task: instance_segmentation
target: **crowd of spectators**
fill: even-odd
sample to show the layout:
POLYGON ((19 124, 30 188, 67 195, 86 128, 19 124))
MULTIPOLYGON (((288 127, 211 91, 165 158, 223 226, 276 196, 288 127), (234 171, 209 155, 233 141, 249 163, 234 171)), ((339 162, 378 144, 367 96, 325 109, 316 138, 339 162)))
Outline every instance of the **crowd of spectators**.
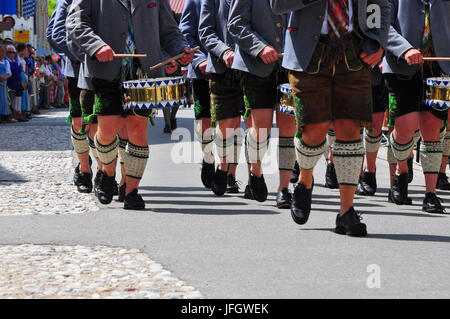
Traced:
POLYGON ((0 39, 0 123, 22 122, 29 121, 32 117, 32 113, 39 114, 41 109, 59 108, 68 106, 68 97, 67 82, 62 72, 61 61, 59 56, 55 58, 51 56, 37 57, 36 52, 31 43, 21 44, 14 44, 11 39, 0 39))

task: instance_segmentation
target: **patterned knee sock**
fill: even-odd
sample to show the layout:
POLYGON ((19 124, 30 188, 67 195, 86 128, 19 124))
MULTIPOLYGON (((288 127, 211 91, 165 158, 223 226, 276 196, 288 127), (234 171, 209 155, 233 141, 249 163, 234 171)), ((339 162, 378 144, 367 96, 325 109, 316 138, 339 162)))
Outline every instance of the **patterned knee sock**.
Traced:
POLYGON ((395 157, 397 161, 403 161, 407 160, 414 146, 414 139, 412 138, 409 143, 404 144, 400 144, 395 140, 394 136, 395 135, 391 133, 390 138, 390 143, 394 156, 395 157))
POLYGON ((232 164, 238 164, 239 162, 240 155, 243 142, 243 130, 240 128, 239 128, 235 130, 234 141, 233 159, 232 164))
POLYGON ((103 145, 98 141, 97 134, 95 136, 95 144, 100 160, 101 161, 103 165, 108 165, 112 163, 117 157, 118 151, 119 140, 117 136, 116 137, 109 145, 103 145))
POLYGON ((301 137, 297 134, 294 140, 296 151, 296 157, 298 162, 301 169, 308 170, 313 169, 324 152, 328 150, 328 146, 326 138, 319 146, 310 146, 304 143, 301 137))
POLYGON ((450 155, 450 131, 448 130, 447 129, 443 144, 443 156, 449 157, 450 155))
POLYGON ((382 134, 381 133, 377 136, 370 136, 366 129, 364 138, 365 142, 365 146, 366 152, 371 153, 377 153, 380 147, 380 143, 382 138, 382 134))
POLYGON ((334 144, 333 153, 333 157, 336 170, 337 180, 340 185, 348 185, 357 186, 359 178, 361 166, 365 152, 364 146, 362 140, 352 141, 354 142, 348 142, 336 140, 334 144))
POLYGON ((95 141, 92 139, 91 139, 89 135, 87 135, 88 145, 92 153, 96 160, 97 159, 99 158, 98 153, 95 145, 95 141))
POLYGON ((233 135, 226 139, 224 139, 217 134, 214 140, 215 142, 217 153, 220 159, 225 158, 226 158, 227 163, 228 163, 232 162, 234 151, 233 152, 234 146, 234 135, 233 135))
POLYGON ((125 152, 126 159, 124 164, 125 166, 126 177, 131 177, 137 179, 141 179, 144 173, 149 155, 149 146, 140 146, 132 144, 128 141, 125 152))
POLYGON ((77 154, 83 154, 89 151, 89 147, 87 139, 87 135, 86 133, 82 134, 77 133, 73 128, 73 126, 71 126, 71 135, 72 143, 77 154))
POLYGON ((280 135, 279 139, 278 150, 279 158, 278 163, 279 161, 279 170, 286 170, 291 171, 294 167, 296 159, 294 140, 294 138, 292 137, 281 137, 280 135))
POLYGON ((126 156, 125 154, 126 148, 128 141, 128 139, 123 139, 119 136, 118 135, 119 140, 119 144, 118 147, 119 147, 118 151, 118 155, 119 163, 124 165, 126 156))
POLYGON ((422 165, 423 173, 426 174, 438 174, 440 170, 442 159, 443 150, 441 141, 422 141, 420 148, 420 160, 422 165))
POLYGON ((251 128, 247 131, 246 140, 246 144, 247 146, 249 159, 250 163, 255 163, 262 160, 263 159, 266 152, 267 152, 270 138, 270 135, 267 136, 267 139, 260 141, 259 142, 254 139, 251 133, 253 130, 253 128, 251 128))

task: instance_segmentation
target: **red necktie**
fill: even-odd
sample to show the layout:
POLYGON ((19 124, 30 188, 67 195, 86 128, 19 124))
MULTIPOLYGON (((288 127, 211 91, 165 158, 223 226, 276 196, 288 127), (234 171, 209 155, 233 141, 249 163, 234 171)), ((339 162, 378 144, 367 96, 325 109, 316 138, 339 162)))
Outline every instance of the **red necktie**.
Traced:
POLYGON ((336 41, 348 32, 349 22, 349 13, 348 0, 328 0, 328 32, 329 36, 332 41, 336 41))

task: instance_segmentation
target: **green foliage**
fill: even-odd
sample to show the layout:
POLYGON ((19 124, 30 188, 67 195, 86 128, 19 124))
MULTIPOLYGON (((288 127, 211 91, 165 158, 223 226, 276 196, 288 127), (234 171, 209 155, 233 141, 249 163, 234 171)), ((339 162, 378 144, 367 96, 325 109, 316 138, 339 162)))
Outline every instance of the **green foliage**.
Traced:
POLYGON ((49 18, 50 18, 54 10, 57 3, 57 1, 55 0, 49 0, 49 18))

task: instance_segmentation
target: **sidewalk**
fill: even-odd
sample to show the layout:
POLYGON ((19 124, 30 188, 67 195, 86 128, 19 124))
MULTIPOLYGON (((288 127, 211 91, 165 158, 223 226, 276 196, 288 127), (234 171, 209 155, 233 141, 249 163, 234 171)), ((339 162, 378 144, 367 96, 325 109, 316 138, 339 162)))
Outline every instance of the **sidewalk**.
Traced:
MULTIPOLYGON (((0 298, 202 298, 201 294, 192 287, 187 285, 139 250, 95 245, 59 245, 52 241, 30 244, 23 236, 15 234, 8 239, 0 241, 0 298), (8 245, 17 240, 22 244, 8 245)), ((65 122, 67 110, 42 111, 41 115, 26 123, 0 124, 0 232, 5 232, 5 227, 11 215, 20 217, 19 224, 27 224, 34 228, 32 232, 40 236, 43 231, 30 220, 31 216, 52 216, 45 223, 51 227, 59 215, 91 214, 99 210, 97 203, 92 194, 79 194, 73 184, 73 155, 69 127, 65 122)), ((77 229, 66 223, 69 233, 77 235, 77 229)))

